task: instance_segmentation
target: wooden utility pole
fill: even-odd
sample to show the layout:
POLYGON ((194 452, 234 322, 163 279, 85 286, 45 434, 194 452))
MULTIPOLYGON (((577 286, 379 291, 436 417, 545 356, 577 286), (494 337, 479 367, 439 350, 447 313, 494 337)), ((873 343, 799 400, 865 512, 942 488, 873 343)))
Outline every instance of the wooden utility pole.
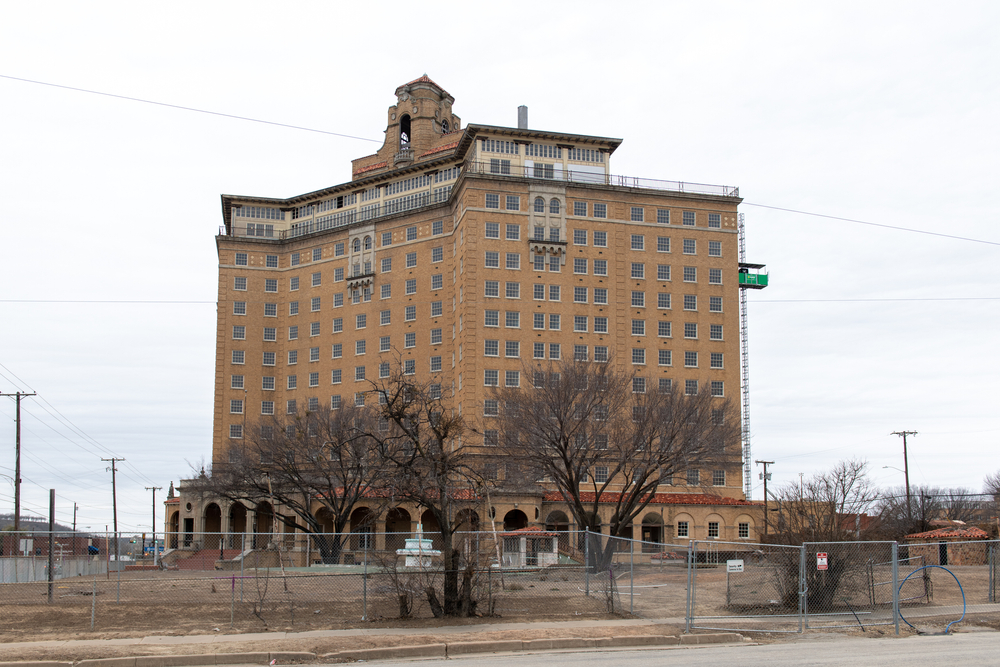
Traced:
POLYGON ((115 542, 115 549, 116 563, 120 562, 117 516, 116 493, 116 462, 126 460, 123 458, 103 458, 100 460, 112 463, 109 469, 112 473, 113 497, 113 519, 115 542))
POLYGON ((34 393, 16 392, 13 394, 0 394, 0 396, 13 396, 16 400, 16 430, 15 477, 14 484, 15 502, 14 531, 17 535, 20 525, 20 485, 21 481, 20 474, 21 431, 21 398, 28 396, 34 396, 38 394, 34 393))
POLYGON ((769 521, 768 512, 768 506, 767 483, 769 481, 770 475, 767 471, 767 466, 775 463, 772 461, 766 461, 756 460, 755 463, 759 465, 763 465, 764 471, 760 474, 764 484, 764 535, 768 535, 768 525, 769 521))
POLYGON ((917 431, 906 431, 892 432, 891 434, 903 437, 904 461, 904 472, 907 503, 907 521, 912 524, 911 496, 908 472, 907 438, 908 435, 916 435, 917 431))
POLYGON ((153 560, 154 566, 157 565, 158 559, 158 550, 155 535, 156 531, 155 527, 156 519, 156 507, 155 494, 158 489, 162 490, 162 487, 152 487, 145 487, 146 490, 152 490, 152 542, 154 558, 153 560))

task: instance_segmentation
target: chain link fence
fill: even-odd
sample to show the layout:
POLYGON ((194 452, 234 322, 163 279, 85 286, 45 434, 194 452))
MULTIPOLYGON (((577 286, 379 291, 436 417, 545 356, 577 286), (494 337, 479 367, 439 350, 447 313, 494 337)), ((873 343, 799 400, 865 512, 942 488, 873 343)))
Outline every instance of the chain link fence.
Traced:
MULTIPOLYGON (((964 611, 1000 617, 1000 543, 989 541, 902 545, 890 542, 810 543, 798 546, 712 541, 664 544, 593 533, 533 529, 455 534, 452 541, 455 558, 445 566, 441 534, 361 533, 340 535, 262 534, 190 534, 153 558, 151 550, 120 540, 117 559, 113 540, 85 540, 78 554, 64 548, 54 552, 51 582, 46 551, 4 555, 0 560, 0 594, 12 632, 73 631, 184 632, 247 632, 275 628, 302 631, 390 619, 461 615, 530 619, 630 616, 684 622, 687 628, 774 632, 958 620, 964 611)), ((48 543, 36 534, 35 545, 48 543)))

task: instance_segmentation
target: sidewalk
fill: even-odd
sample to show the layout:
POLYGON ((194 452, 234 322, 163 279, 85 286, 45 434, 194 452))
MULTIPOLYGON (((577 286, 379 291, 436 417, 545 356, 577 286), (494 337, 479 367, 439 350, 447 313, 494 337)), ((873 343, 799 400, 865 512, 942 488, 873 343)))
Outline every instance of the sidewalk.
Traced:
POLYGON ((421 628, 372 628, 294 632, 275 632, 229 635, 150 636, 137 638, 23 642, 0 644, 0 667, 27 665, 52 667, 76 664, 82 667, 190 667, 227 664, 287 664, 347 660, 398 659, 484 653, 681 645, 742 642, 742 637, 733 633, 682 635, 683 619, 640 619, 497 623, 421 628))

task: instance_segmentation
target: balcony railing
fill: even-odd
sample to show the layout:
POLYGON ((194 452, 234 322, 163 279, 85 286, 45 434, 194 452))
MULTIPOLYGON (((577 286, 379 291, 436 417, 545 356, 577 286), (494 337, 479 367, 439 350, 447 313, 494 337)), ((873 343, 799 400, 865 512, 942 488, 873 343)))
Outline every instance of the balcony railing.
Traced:
POLYGON ((703 194, 732 197, 739 197, 739 187, 653 179, 574 170, 546 171, 529 166, 508 165, 504 163, 498 164, 494 162, 466 162, 463 168, 464 172, 567 182, 606 185, 619 187, 655 189, 684 193, 703 194))
MULTIPOLYGON (((434 190, 415 193, 358 209, 343 211, 339 213, 296 223, 289 230, 274 230, 273 225, 233 220, 228 233, 225 227, 220 228, 219 235, 262 238, 268 240, 284 240, 342 227, 403 212, 446 202, 450 196, 450 189, 446 193, 444 187, 434 190)), ((642 188, 678 192, 733 197, 739 197, 739 187, 660 180, 626 176, 569 170, 549 172, 536 170, 532 167, 512 165, 499 167, 489 162, 468 162, 463 165, 463 172, 469 173, 544 180, 548 180, 632 188, 642 188)))

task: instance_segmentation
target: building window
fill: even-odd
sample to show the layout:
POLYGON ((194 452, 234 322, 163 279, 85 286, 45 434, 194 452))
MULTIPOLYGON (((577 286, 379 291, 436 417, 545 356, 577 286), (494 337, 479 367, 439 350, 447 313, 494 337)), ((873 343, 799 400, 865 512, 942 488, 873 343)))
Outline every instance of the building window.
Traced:
POLYGON ((549 261, 549 272, 560 272, 561 264, 561 258, 558 256, 550 256, 549 261))
POLYGON ((560 201, 554 198, 549 201, 549 210, 550 214, 559 214, 561 207, 560 201))
POLYGON ((608 361, 608 346, 594 346, 594 361, 597 362, 603 363, 608 361))
POLYGON ((573 207, 573 215, 578 216, 585 217, 587 214, 587 202, 574 202, 573 207))
POLYGON ((692 368, 698 367, 698 351, 686 351, 684 354, 685 361, 684 363, 685 367, 692 368))
POLYGON ((715 257, 722 257, 721 246, 721 241, 708 241, 708 255, 715 257))
POLYGON ((689 311, 697 311, 697 295, 684 295, 684 310, 689 311))
POLYGON ((683 278, 684 282, 697 282, 697 267, 685 266, 683 269, 683 278))
POLYGON ((697 339, 698 336, 697 331, 697 323, 686 322, 684 325, 684 337, 687 339, 697 339))
POLYGON ((709 268, 709 284, 722 284, 722 270, 718 268, 709 268))
POLYGON ((485 339, 484 342, 484 356, 499 356, 499 341, 495 340, 485 339))
POLYGON ((723 353, 716 353, 714 352, 710 354, 710 368, 715 369, 720 369, 724 368, 723 363, 723 353))
POLYGON ((712 324, 710 327, 710 340, 723 340, 723 325, 712 324))
POLYGON ((670 237, 664 237, 660 236, 662 237, 657 237, 657 252, 666 253, 671 252, 670 237))
POLYGON ((659 393, 670 393, 672 390, 672 380, 668 378, 659 378, 659 393))
POLYGON ((288 375, 286 381, 287 389, 292 390, 297 388, 297 375, 288 375))
POLYGON ((299 279, 297 276, 289 278, 289 291, 297 291, 299 288, 299 279))
POLYGON ((505 387, 516 388, 520 386, 520 372, 515 370, 513 371, 505 371, 505 387))
POLYGON ((549 329, 556 331, 560 330, 561 326, 561 316, 558 314, 549 314, 549 329))
POLYGON ((604 334, 608 333, 608 317, 594 317, 594 332, 604 334))
POLYGON ((710 297, 710 304, 709 308, 710 312, 722 312, 722 297, 710 297))
POLYGON ((588 291, 588 287, 574 287, 573 290, 574 295, 573 298, 574 303, 587 303, 588 291))
POLYGON ((430 342, 432 345, 441 344, 443 339, 442 334, 442 328, 435 328, 430 330, 430 342))
POLYGON ((246 315, 246 302, 242 301, 233 302, 233 315, 246 315))
POLYGON ((640 291, 631 291, 631 305, 634 307, 644 307, 645 305, 644 292, 640 291))
POLYGON ((357 340, 356 343, 356 350, 355 355, 362 355, 366 354, 366 340, 357 340))
POLYGON ((355 369, 355 381, 364 381, 366 378, 366 366, 357 366, 355 369))
POLYGON ((593 293, 593 300, 594 304, 605 305, 609 302, 607 296, 608 290, 605 288, 594 288, 593 293))
POLYGON ((683 254, 690 255, 696 254, 696 239, 683 239, 683 254))
POLYGON ((439 235, 443 234, 443 220, 437 220, 432 223, 432 235, 439 235))
POLYGON ((506 311, 505 316, 505 326, 508 328, 520 328, 520 320, 519 315, 521 314, 517 311, 506 311))
POLYGON ((574 316, 574 332, 588 332, 588 316, 574 316))
POLYGON ((243 400, 230 400, 230 414, 243 414, 243 400))
POLYGON ((713 486, 726 486, 726 475, 725 470, 714 470, 712 474, 712 482, 713 486))
POLYGON ((584 345, 574 345, 573 355, 574 361, 578 361, 580 362, 588 360, 588 346, 584 345))
POLYGON ((506 239, 514 241, 520 240, 520 226, 516 224, 507 224, 505 232, 506 234, 506 239))
POLYGON ((485 225, 484 232, 485 238, 492 239, 500 239, 499 228, 499 223, 495 222, 486 222, 485 225))
POLYGON ((275 378, 272 376, 262 376, 262 390, 269 391, 273 391, 275 388, 275 378))
POLYGON ((685 380, 685 395, 696 395, 698 392, 698 380, 685 380))
POLYGON ((343 344, 337 343, 338 344, 333 344, 331 350, 332 356, 331 358, 335 359, 342 358, 343 352, 343 344))
POLYGON ((677 537, 689 537, 689 522, 685 521, 677 521, 677 537))
POLYGON ((533 345, 533 359, 544 359, 545 353, 545 343, 534 342, 533 345))
POLYGON ((598 218, 607 218, 607 205, 602 203, 593 203, 593 217, 598 218))
POLYGON ((716 214, 710 213, 708 216, 708 228, 721 228, 721 218, 720 214, 714 213, 716 214))
POLYGON ((310 372, 309 375, 309 387, 317 387, 319 384, 319 372, 310 372))
POLYGON ((664 350, 660 349, 662 350, 658 350, 658 365, 663 366, 672 366, 672 354, 671 350, 664 350))
POLYGON ((331 371, 331 384, 340 384, 342 381, 342 369, 335 369, 331 371))
POLYGON ((630 246, 632 250, 644 250, 644 235, 634 234, 631 237, 630 246))
POLYGON ((248 253, 243 253, 237 252, 235 255, 235 265, 240 266, 248 266, 248 253))
POLYGON ((265 327, 263 333, 263 341, 276 341, 276 327, 265 327))
POLYGON ((234 277, 234 290, 239 291, 247 291, 247 277, 234 277))
POLYGON ((668 321, 658 321, 658 337, 672 337, 672 323, 668 321))
POLYGON ((276 352, 263 352, 262 361, 262 365, 267 366, 274 366, 276 363, 276 352))
POLYGON ((509 358, 515 358, 519 357, 519 341, 505 341, 505 356, 509 358))
POLYGON ((413 241, 417 240, 417 226, 411 226, 406 229, 406 241, 413 241))
POLYGON ((559 360, 561 357, 561 344, 557 343, 549 343, 549 356, 550 360, 559 360))
POLYGON ((631 270, 630 277, 633 279, 644 279, 644 263, 633 262, 631 265, 631 270))
POLYGON ((738 538, 750 538, 749 522, 739 522, 738 525, 738 538))
POLYGON ((485 281, 484 294, 487 297, 499 297, 499 281, 485 281))
POLYGON ((495 310, 484 310, 484 325, 488 327, 499 327, 499 311, 495 310))
POLYGON ((412 348, 416 346, 416 332, 408 332, 404 334, 404 349, 412 348))
POLYGON ((443 274, 433 274, 431 278, 431 290, 438 290, 443 288, 443 274))
POLYGON ((414 321, 416 318, 416 306, 406 306, 404 310, 404 321, 414 321))
POLYGON ((486 251, 485 254, 485 264, 484 264, 486 268, 499 268, 499 252, 495 251, 486 251))
POLYGON ((712 381, 710 385, 711 395, 715 397, 720 397, 724 396, 724 381, 712 381))
POLYGON ((708 522, 708 538, 719 538, 719 522, 708 522))
POLYGON ((608 466, 595 466, 594 473, 594 482, 601 484, 606 483, 608 479, 608 466))
POLYGON ((631 334, 634 336, 645 336, 645 320, 637 320, 633 319, 631 323, 631 334))
POLYGON ((657 267, 657 280, 664 281, 671 281, 671 265, 667 265, 659 264, 657 267))
POLYGON ((670 224, 670 211, 666 209, 657 209, 657 224, 670 224))
POLYGON ((519 290, 520 286, 520 282, 506 282, 505 287, 505 294, 506 298, 515 299, 520 298, 519 290))
POLYGON ((682 224, 685 226, 695 226, 695 211, 684 211, 682 215, 682 224))
POLYGON ((516 270, 520 269, 520 253, 506 253, 505 261, 505 265, 507 269, 516 270))
POLYGON ((506 210, 512 211, 516 211, 520 210, 519 204, 520 200, 520 197, 515 195, 506 195, 506 210))
POLYGON ((633 348, 631 352, 631 356, 632 364, 638 365, 642 365, 646 363, 645 353, 645 349, 641 348, 633 348))
POLYGON ((640 222, 644 221, 644 209, 641 207, 631 207, 630 214, 630 221, 640 222))
POLYGON ((229 437, 233 439, 241 439, 243 436, 243 432, 242 425, 234 424, 229 426, 229 437))

